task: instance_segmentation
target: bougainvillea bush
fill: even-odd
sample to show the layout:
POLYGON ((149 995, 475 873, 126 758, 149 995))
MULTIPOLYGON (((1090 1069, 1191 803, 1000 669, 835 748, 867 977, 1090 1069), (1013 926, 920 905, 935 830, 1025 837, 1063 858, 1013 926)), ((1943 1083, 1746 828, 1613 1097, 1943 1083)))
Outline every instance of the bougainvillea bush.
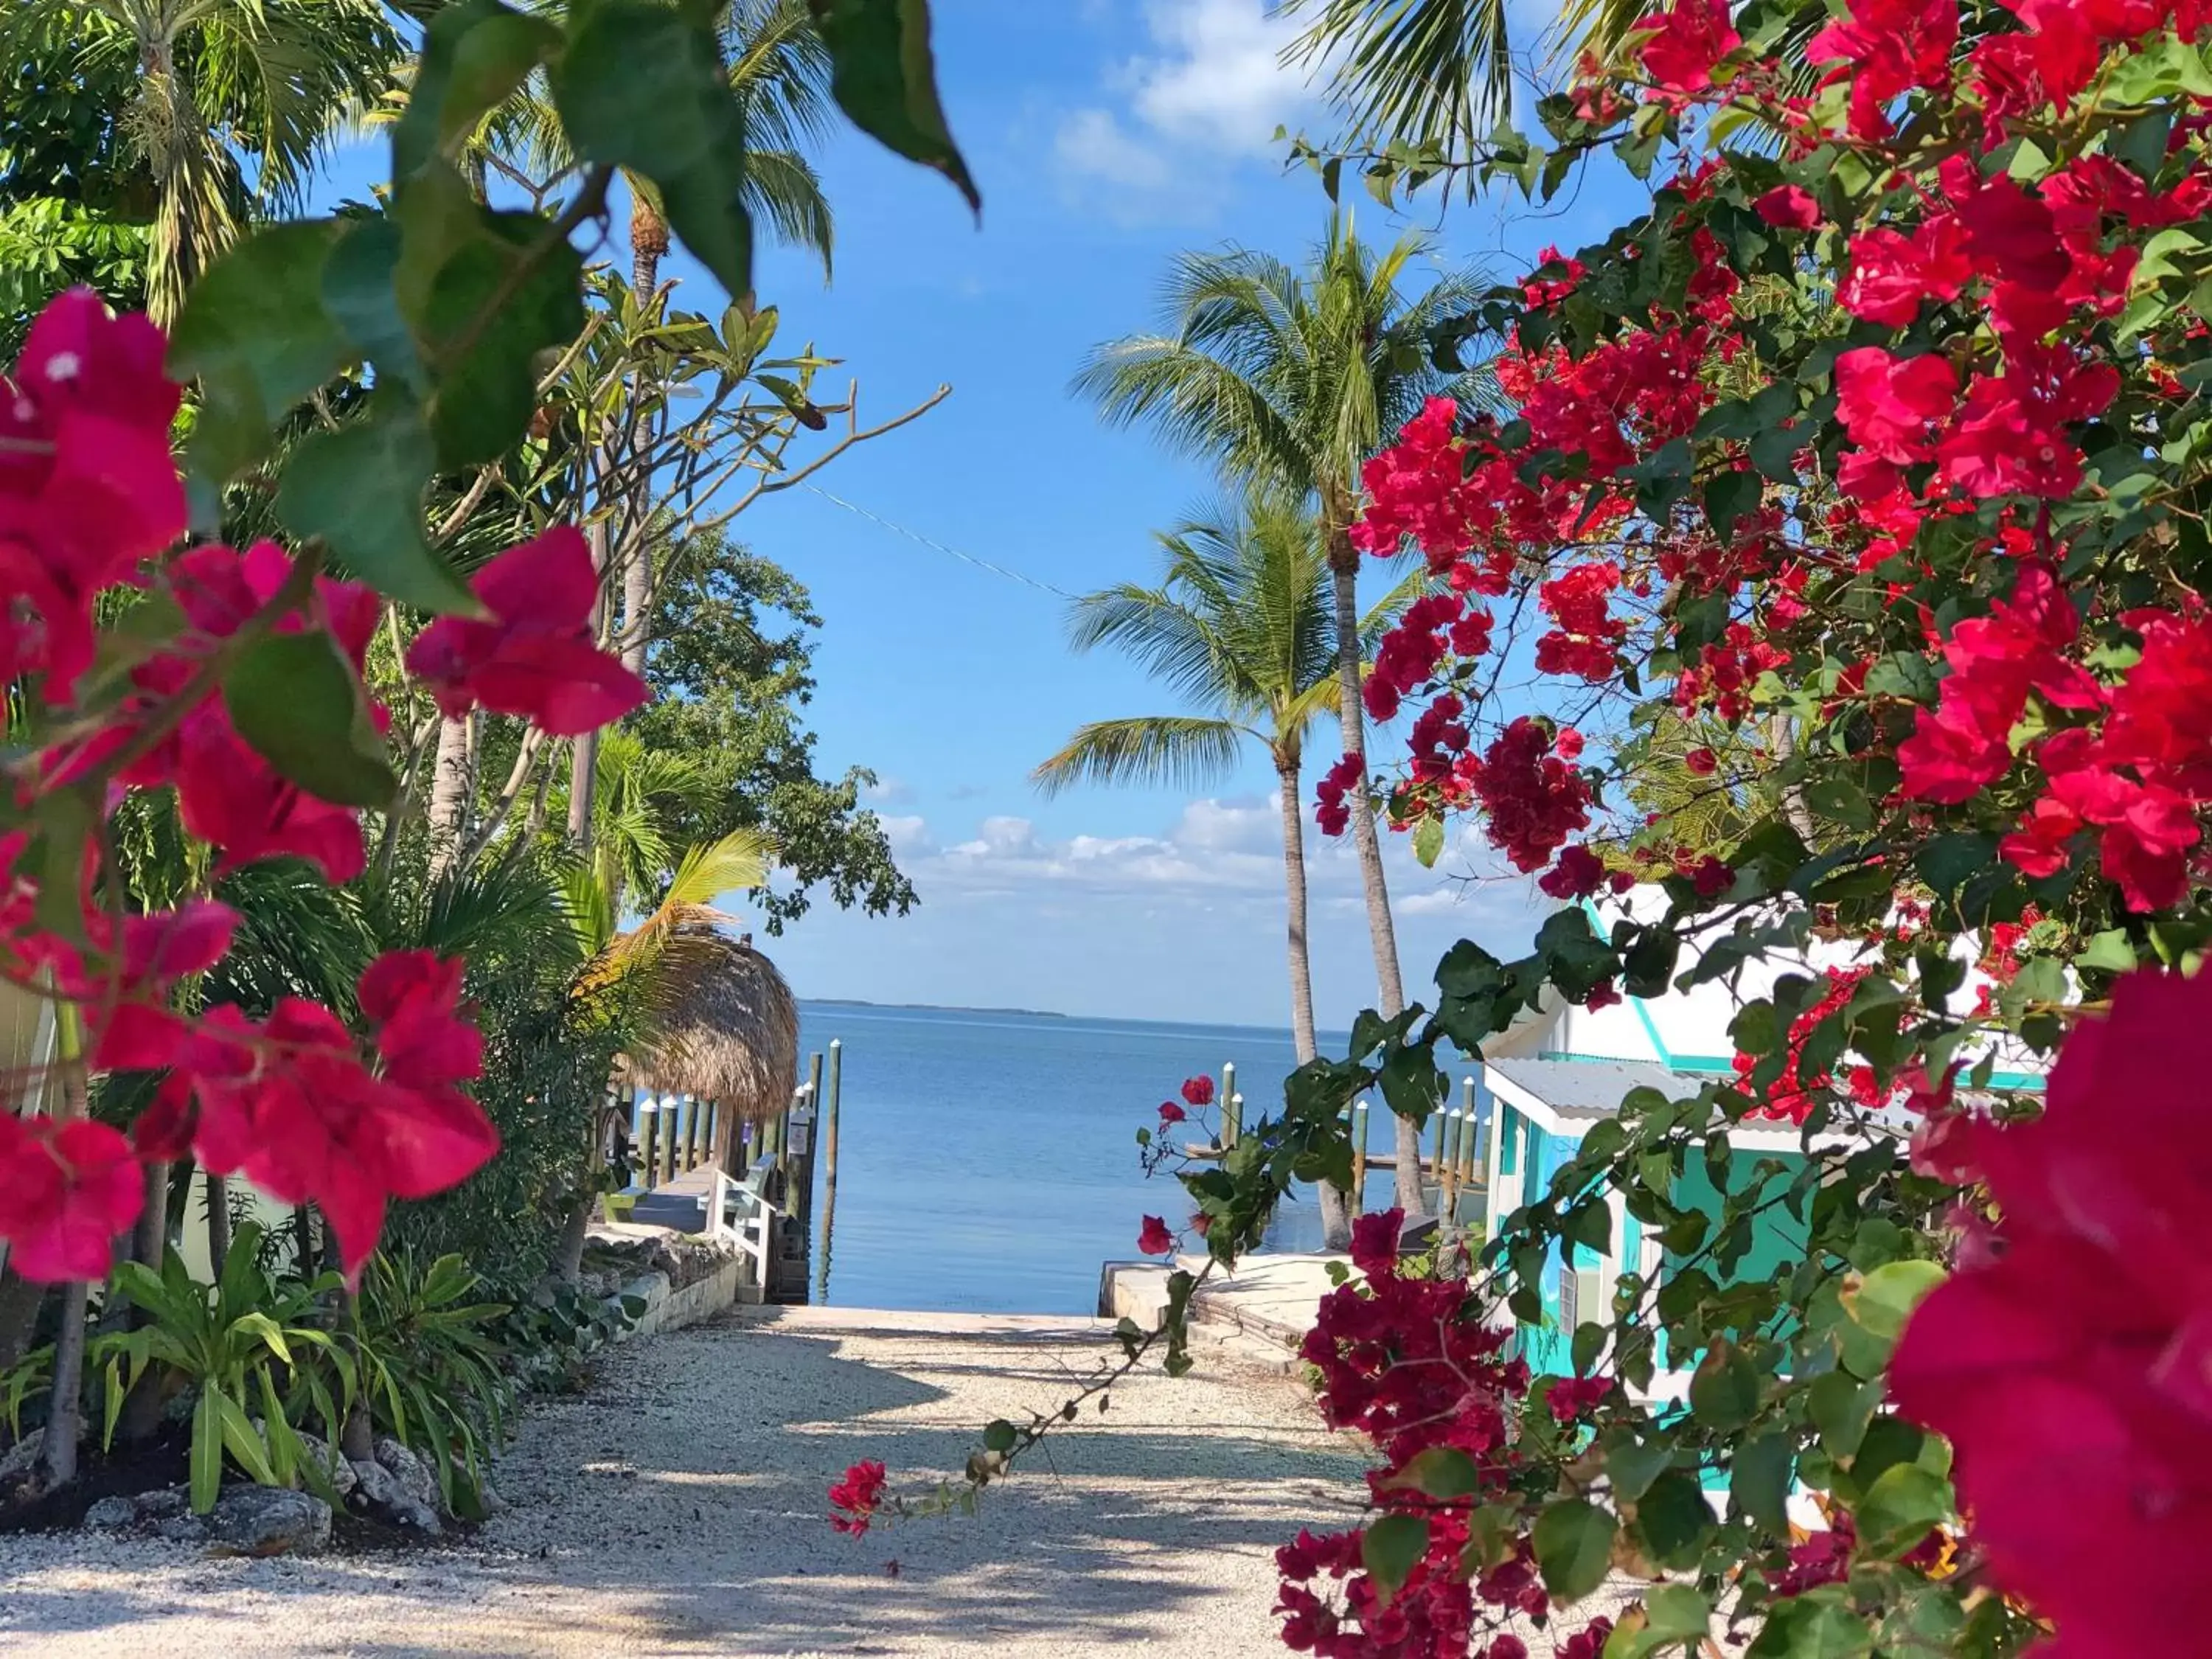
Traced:
MULTIPOLYGON (((1826 939, 1852 950, 1847 969, 1788 973, 1737 1015, 1735 1073, 1674 1100, 1640 1092, 1493 1235, 1465 1283, 1405 1285, 1371 1245, 1370 1289, 1336 1291, 1310 1346, 1331 1418, 1367 1429, 1382 1457, 1366 1525, 1283 1551, 1285 1639, 1318 1654, 1517 1653, 1532 1621, 1576 1651, 1628 1657, 1730 1633, 1759 1656, 2206 1652, 2196 1599, 2212 1553, 2212 1288, 2191 1226, 2212 1196, 2204 1048, 2212 982, 2192 978, 2212 926, 2202 822, 2212 790, 2212 542, 2208 537, 2212 67, 2192 5, 1856 0, 1832 9, 1684 0, 1541 107, 1545 144, 1500 133, 1480 170, 1548 197, 1592 154, 1652 180, 1651 212, 1573 257, 1553 255, 1461 331, 1492 345, 1504 415, 1435 403, 1368 469, 1364 548, 1424 555, 1448 596, 1411 611, 1367 688, 1370 713, 1411 715, 1411 754, 1370 786, 1397 828, 1473 812, 1504 858, 1560 900, 1637 879, 1664 888, 1665 914, 1601 927, 1570 906, 1511 963, 1463 943, 1442 964, 1434 1012, 1364 1030, 1352 1054, 1295 1079, 1275 1141, 1334 1158, 1319 1127, 1359 1089, 1422 1113, 1441 1099, 1436 1045, 1474 1048, 1553 989, 1577 1003, 1662 994, 1826 939), (1609 1242, 1608 1190, 1665 1246, 1664 1273, 1624 1275, 1572 1334, 1573 1376, 1530 1378, 1488 1348, 1487 1323, 1533 1318, 1549 1248, 1609 1242), (1724 848, 1685 845, 1637 796, 1658 766, 1749 825, 1724 848), (1808 1158, 1732 1169, 1726 1128, 1752 1115, 1801 1124, 1808 1158), (1741 1271, 1756 1215, 1779 1207, 1802 1224, 1809 1247, 1765 1279, 1741 1271), (2046 1092, 1990 1088, 1996 1037, 2057 1060, 2046 1092), (1646 1586, 1636 1606, 1595 1622, 1587 1598, 1616 1570, 1646 1586), (1711 1212, 1680 1207, 1677 1178, 1696 1164, 1726 1196, 1711 1212), (1685 1398, 1652 1389, 1661 1344, 1694 1360, 1685 1398), (1533 655, 1535 694, 1498 696, 1511 650, 1533 655)), ((1194 1176, 1200 1206, 1228 1218, 1255 1180, 1194 1176)))
POLYGON ((1551 994, 1589 1006, 1784 967, 1740 991, 1732 1073, 1632 1096, 1524 1206, 1500 1216, 1464 1277, 1398 1259, 1394 1218, 1362 1224, 1356 1282, 1328 1297, 1307 1348, 1330 1421, 1364 1431, 1379 1455, 1362 1524, 1285 1542, 1280 1634, 1301 1652, 1519 1658, 1536 1627, 1562 1652, 1623 1659, 1728 1639, 1766 1659, 2212 1652, 2199 1601, 2212 1557, 2212 1279, 2196 1228, 2212 1210, 2212 981, 2195 976, 2212 932, 2212 18, 2189 0, 1838 0, 1833 7, 1680 0, 1537 107, 1541 140, 1503 130, 1456 167, 1548 202, 1593 164, 1650 182, 1650 211, 1573 256, 1555 253, 1436 343, 1487 361, 1505 409, 1433 403, 1368 470, 1360 545, 1380 557, 1418 550, 1438 583, 1382 644, 1364 696, 1376 719, 1407 716, 1411 752, 1374 777, 1338 767, 1318 805, 1337 830, 1362 792, 1419 847, 1460 813, 1555 900, 1655 884, 1664 902, 1609 923, 1569 902, 1510 963, 1462 942, 1440 964, 1432 1006, 1358 1022, 1349 1055, 1310 1066, 1218 1164, 1184 1176, 1216 1261, 1252 1247, 1289 1182, 1347 1173, 1343 1109, 1365 1091, 1418 1118, 1443 1103, 1442 1043, 1471 1053, 1551 994), (1507 1333, 1545 1316, 1538 1281, 1562 1247, 1611 1243, 1610 1194, 1663 1249, 1662 1272, 1623 1274, 1571 1333, 1571 1375, 1532 1376, 1507 1333), (1749 1117, 1800 1128, 1802 1158, 1732 1154, 1726 1132, 1749 1117), (1747 1262, 1756 1219, 1786 1211, 1805 1249, 1768 1273, 1747 1262), (1996 1089, 2000 1050, 2051 1067, 2047 1090, 1996 1089), (1692 1169, 1721 1196, 1705 1208, 1680 1200, 1692 1169))
MULTIPOLYGON (((441 550, 489 493, 533 497, 526 461, 542 385, 583 348, 586 260, 604 245, 617 172, 661 203, 667 222, 732 299, 750 306, 751 233, 744 102, 722 60, 715 5, 582 0, 553 10, 456 0, 424 23, 404 108, 388 125, 390 173, 370 207, 262 226, 215 258, 192 286, 169 334, 76 290, 48 305, 0 385, 0 665, 8 744, 0 752, 0 978, 48 1010, 33 1075, 11 1075, 0 1121, 0 1237, 15 1274, 33 1282, 97 1283, 122 1243, 159 1255, 132 1228, 178 1158, 320 1212, 346 1277, 357 1281, 392 1203, 452 1188, 494 1155, 498 1134, 470 1090, 486 1064, 458 959, 420 950, 384 953, 340 996, 281 995, 258 1013, 198 994, 240 931, 240 913, 208 894, 237 868, 279 859, 332 886, 354 881, 422 804, 401 788, 393 750, 421 741, 393 723, 372 684, 422 691, 449 723, 484 713, 525 720, 540 739, 581 739, 642 703, 647 683, 605 645, 604 544, 543 511, 521 515, 538 532, 460 568, 441 550), (543 89, 572 159, 523 210, 494 204, 466 151, 483 121, 526 85, 543 89), (190 892, 157 904, 133 888, 125 831, 156 796, 189 840, 190 892), (278 532, 226 545, 219 527, 246 519, 278 532), (98 1120, 85 1111, 90 1077, 107 1078, 98 1120)), ((931 78, 928 8, 916 0, 812 0, 836 101, 860 128, 975 194, 945 125, 931 78)), ((68 1314, 52 1370, 57 1424, 76 1412, 81 1346, 68 1314)), ((49 1434, 46 1464, 66 1479, 75 1437, 49 1434)))

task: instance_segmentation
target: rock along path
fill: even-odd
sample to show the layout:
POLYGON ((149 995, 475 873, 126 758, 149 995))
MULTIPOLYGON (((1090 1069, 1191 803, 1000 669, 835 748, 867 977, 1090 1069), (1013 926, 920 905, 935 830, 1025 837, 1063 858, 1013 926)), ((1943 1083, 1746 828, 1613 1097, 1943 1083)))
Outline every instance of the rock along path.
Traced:
POLYGON ((959 1470, 987 1420, 1052 1407, 1115 1346, 1104 1323, 1076 1320, 791 1308, 626 1345, 607 1357, 587 1395, 534 1404, 496 1476, 510 1507, 469 1541, 443 1550, 289 1559, 210 1559, 171 1547, 89 1536, 0 1538, 0 1653, 50 1659, 290 1659, 294 1655, 418 1659, 486 1655, 603 1656, 942 1655, 1276 1654, 1272 1549, 1305 1524, 1343 1524, 1360 1492, 1360 1448, 1321 1431, 1301 1382, 1218 1352, 1182 1380, 1140 1374, 1038 1449, 1027 1473, 987 1492, 980 1516, 902 1522, 852 1540, 828 1527, 824 1489, 852 1461, 878 1457, 908 1483, 959 1470))

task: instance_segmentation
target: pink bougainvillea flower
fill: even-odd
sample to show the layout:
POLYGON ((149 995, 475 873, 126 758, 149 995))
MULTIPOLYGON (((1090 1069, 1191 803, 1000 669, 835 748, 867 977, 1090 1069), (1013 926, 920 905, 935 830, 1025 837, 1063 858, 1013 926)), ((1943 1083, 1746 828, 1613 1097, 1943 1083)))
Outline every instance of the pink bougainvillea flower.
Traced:
POLYGON ((1820 213, 1816 198, 1801 185, 1783 184, 1764 192, 1753 205, 1764 222, 1778 228, 1811 230, 1820 223, 1820 213))
POLYGON ((217 1173, 240 1172, 270 1195, 289 1204, 313 1200, 331 1222, 347 1272, 356 1272, 376 1243, 388 1200, 425 1197, 459 1183, 497 1151, 499 1136, 479 1107, 456 1085, 481 1070, 481 1042, 459 1011, 459 967, 418 951, 388 954, 362 975, 359 996, 382 1063, 375 1073, 364 1065, 348 1031, 329 1010, 298 999, 284 999, 258 1028, 233 1011, 214 1010, 203 1024, 200 1053, 179 1060, 179 1069, 194 1071, 198 1109, 192 1144, 203 1164, 217 1173))
POLYGON ((1694 94, 1711 85, 1718 62, 1741 44, 1741 37, 1733 27, 1727 0, 1677 0, 1674 5, 1638 20, 1637 30, 1654 32, 1642 47, 1642 63, 1653 84, 1662 92, 1680 96, 1694 94))
POLYGON ((2063 1632, 2060 1649, 2100 1656, 2154 1651, 2195 1617, 2212 1534, 2211 1277, 2191 1268, 2190 1244, 2212 1199, 2212 1131, 2203 1110, 2202 1079, 2212 1054, 2212 981, 2138 973, 2116 985, 2110 1019, 2078 1024, 2061 1053, 2041 1118, 2011 1128, 1963 1119, 1965 1156, 2000 1207, 2002 1250, 1978 1249, 1915 1311, 1894 1353, 1889 1386, 1901 1411, 1951 1438, 1958 1494, 1996 1587, 2026 1599, 2063 1632))
POLYGON ((58 1124, 46 1118, 20 1119, 0 1110, 0 1237, 9 1241, 9 1266, 24 1279, 39 1283, 104 1279, 109 1269, 113 1240, 135 1224, 143 1203, 143 1180, 131 1143, 120 1132, 106 1125, 82 1120, 58 1124))
POLYGON ((1855 316, 1897 328, 1913 322, 1923 301, 1956 299, 1973 274, 1964 229, 1954 215, 1934 214, 1910 235, 1881 226, 1852 237, 1850 246, 1850 264, 1838 291, 1838 301, 1855 316))
POLYGON ((12 374, 0 382, 0 586, 11 602, 0 611, 0 678, 43 672, 46 700, 64 702, 94 656, 93 599, 181 535, 187 521, 184 492, 170 447, 170 429, 182 392, 161 369, 166 344, 161 331, 142 315, 115 316, 91 290, 76 288, 52 301, 33 324, 12 374))
POLYGON ((1835 364, 1838 414, 1853 443, 1869 455, 1904 465, 1929 458, 1930 427, 1948 418, 1957 403, 1958 377, 1948 359, 1933 352, 1901 360, 1881 347, 1860 347, 1839 355, 1835 364))
POLYGON ((833 1510, 832 1525, 836 1531, 857 1537, 866 1534, 880 1505, 882 1492, 888 1474, 884 1463, 868 1459, 849 1466, 841 1480, 829 1486, 828 1499, 833 1510))
POLYGON ((1171 1255, 1175 1250, 1176 1242, 1162 1218, 1148 1215, 1143 1218, 1138 1244, 1140 1254, 1151 1255, 1171 1255))
POLYGON ((1607 872, 1601 860, 1586 845, 1574 844, 1563 848, 1552 868, 1539 878, 1538 887, 1549 896, 1562 900, 1579 899, 1596 891, 1605 880, 1607 872))
POLYGON ((593 643, 589 623, 599 586, 583 535, 571 526, 561 526, 497 556, 474 578, 471 586, 490 615, 489 620, 446 616, 426 626, 408 651, 407 666, 426 684, 447 718, 459 718, 474 706, 525 718, 551 737, 577 736, 599 729, 643 703, 648 693, 643 680, 593 643))
POLYGON ((1180 1093, 1184 1103, 1191 1107, 1202 1109, 1211 1105, 1215 1098, 1215 1084, 1211 1075, 1200 1074, 1186 1079, 1180 1087, 1180 1093))

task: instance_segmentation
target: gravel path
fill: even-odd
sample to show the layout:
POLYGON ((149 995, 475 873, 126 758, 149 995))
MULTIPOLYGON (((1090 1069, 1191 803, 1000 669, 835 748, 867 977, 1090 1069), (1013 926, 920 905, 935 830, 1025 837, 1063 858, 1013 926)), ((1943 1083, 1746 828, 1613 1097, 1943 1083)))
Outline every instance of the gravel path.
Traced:
POLYGON ((468 1655, 615 1656, 922 1655, 1280 1654, 1273 1636, 1272 1547, 1358 1497, 1358 1448, 1321 1432, 1299 1382, 1215 1353, 1182 1380, 1144 1375, 1116 1390, 1112 1408, 1057 1433, 1031 1472, 988 1492, 979 1516, 905 1522, 852 1540, 828 1528, 823 1490, 851 1461, 879 1457, 907 1481, 959 1468, 986 1420, 1051 1406, 1114 1345, 1097 1322, 797 1309, 635 1342, 607 1359, 590 1395, 536 1406, 497 1474, 511 1509, 456 1549, 295 1560, 212 1559, 169 1547, 81 1537, 0 1538, 0 1653, 52 1659, 285 1659, 289 1655, 428 1659, 468 1655))

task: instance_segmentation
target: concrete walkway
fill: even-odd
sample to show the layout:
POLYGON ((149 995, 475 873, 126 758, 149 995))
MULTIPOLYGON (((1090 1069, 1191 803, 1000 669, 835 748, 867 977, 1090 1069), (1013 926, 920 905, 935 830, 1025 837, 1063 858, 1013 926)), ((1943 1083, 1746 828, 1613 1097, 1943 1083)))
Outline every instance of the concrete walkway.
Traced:
POLYGON ((213 1559, 160 1545, 82 1537, 0 1538, 0 1653, 52 1659, 290 1659, 294 1656, 423 1659, 486 1655, 605 1656, 932 1655, 1257 1655, 1280 1650, 1274 1638, 1273 1548, 1306 1525, 1343 1525, 1360 1496, 1361 1448, 1321 1431, 1298 1381, 1214 1351, 1185 1379, 1141 1376, 1047 1444, 1030 1472, 988 1492, 979 1516, 901 1523, 854 1541, 829 1528, 824 1490, 851 1461, 878 1457, 909 1486, 957 1471, 988 1419, 1052 1407, 1115 1347, 1104 1322, 787 1308, 665 1335, 612 1352, 590 1394, 535 1407, 496 1478, 512 1507, 468 1542, 448 1549, 303 1560, 213 1559))

